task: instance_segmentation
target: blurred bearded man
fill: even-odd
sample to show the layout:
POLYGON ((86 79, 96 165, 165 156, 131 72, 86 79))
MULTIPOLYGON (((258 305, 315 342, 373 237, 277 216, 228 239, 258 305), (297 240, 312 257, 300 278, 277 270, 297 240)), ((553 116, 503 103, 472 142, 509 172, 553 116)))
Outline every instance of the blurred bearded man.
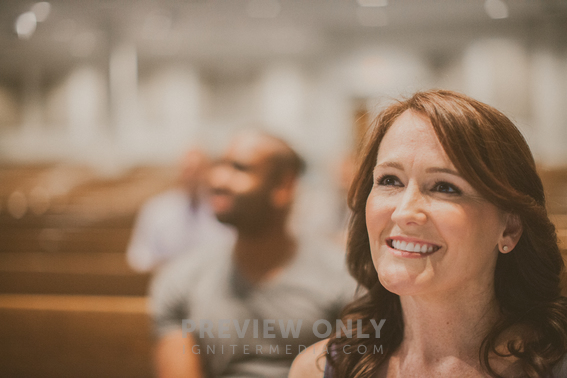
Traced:
POLYGON ((298 178, 304 168, 303 160, 282 140, 263 133, 248 132, 235 136, 222 158, 213 166, 210 177, 210 200, 213 211, 220 222, 234 227, 237 237, 233 247, 226 250, 210 250, 176 262, 162 272, 153 283, 151 300, 154 324, 158 339, 156 350, 157 369, 159 377, 286 377, 293 358, 307 346, 321 339, 321 335, 312 328, 316 321, 326 321, 334 325, 342 306, 352 299, 355 286, 344 266, 344 254, 320 242, 295 237, 289 232, 287 222, 293 203, 298 178))

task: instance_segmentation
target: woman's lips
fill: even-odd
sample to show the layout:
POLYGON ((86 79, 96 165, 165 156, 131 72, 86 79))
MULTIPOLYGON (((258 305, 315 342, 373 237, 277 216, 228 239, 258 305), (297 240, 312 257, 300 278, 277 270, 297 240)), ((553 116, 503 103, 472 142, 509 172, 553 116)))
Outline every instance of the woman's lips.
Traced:
POLYGON ((386 243, 390 248, 398 252, 403 256, 410 257, 410 256, 417 257, 426 256, 431 254, 435 252, 441 248, 441 246, 431 243, 411 238, 396 237, 392 238, 387 238, 386 243))

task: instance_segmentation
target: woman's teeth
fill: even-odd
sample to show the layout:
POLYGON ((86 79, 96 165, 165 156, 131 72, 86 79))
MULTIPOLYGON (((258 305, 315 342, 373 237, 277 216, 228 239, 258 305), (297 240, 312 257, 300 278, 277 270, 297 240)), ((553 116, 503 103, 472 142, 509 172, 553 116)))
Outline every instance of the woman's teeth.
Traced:
POLYGON ((391 243, 394 249, 408 252, 425 253, 433 252, 437 247, 433 245, 427 244, 422 244, 402 241, 396 240, 392 240, 391 243))

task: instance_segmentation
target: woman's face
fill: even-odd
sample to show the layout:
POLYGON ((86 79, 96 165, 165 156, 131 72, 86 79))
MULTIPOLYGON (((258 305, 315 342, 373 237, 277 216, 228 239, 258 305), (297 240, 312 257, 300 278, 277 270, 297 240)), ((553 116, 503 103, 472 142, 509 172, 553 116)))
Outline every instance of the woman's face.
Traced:
POLYGON ((450 295, 464 291, 491 290, 498 251, 498 244, 505 230, 506 216, 480 195, 458 172, 444 151, 428 119, 417 113, 406 110, 392 125, 381 142, 373 175, 374 183, 366 204, 366 219, 373 262, 382 285, 390 291, 399 295, 450 295))

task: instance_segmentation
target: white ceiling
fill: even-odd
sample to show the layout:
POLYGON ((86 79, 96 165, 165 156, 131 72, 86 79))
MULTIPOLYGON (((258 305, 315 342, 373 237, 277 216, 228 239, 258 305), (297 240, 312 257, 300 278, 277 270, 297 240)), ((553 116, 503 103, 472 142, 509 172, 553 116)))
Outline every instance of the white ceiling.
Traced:
POLYGON ((0 78, 18 75, 31 65, 39 65, 47 72, 63 70, 83 59, 106 66, 112 46, 122 41, 136 44, 140 65, 165 60, 190 61, 206 67, 228 70, 232 67, 248 67, 260 61, 279 58, 322 59, 350 47, 365 43, 400 43, 433 51, 454 48, 466 38, 484 34, 507 32, 530 34, 534 28, 548 23, 567 25, 567 0, 504 0, 509 8, 509 17, 505 19, 491 19, 486 13, 483 0, 390 0, 386 7, 361 7, 356 0, 280 0, 274 5, 274 0, 170 0, 162 1, 140 0, 74 0, 52 1, 50 16, 43 22, 38 24, 35 32, 29 40, 20 40, 14 30, 15 21, 20 14, 30 10, 33 2, 3 0, 0 4, 0 78), (381 26, 364 26, 369 23, 386 24, 381 26), (255 18, 250 15, 271 16, 276 17, 255 18))

